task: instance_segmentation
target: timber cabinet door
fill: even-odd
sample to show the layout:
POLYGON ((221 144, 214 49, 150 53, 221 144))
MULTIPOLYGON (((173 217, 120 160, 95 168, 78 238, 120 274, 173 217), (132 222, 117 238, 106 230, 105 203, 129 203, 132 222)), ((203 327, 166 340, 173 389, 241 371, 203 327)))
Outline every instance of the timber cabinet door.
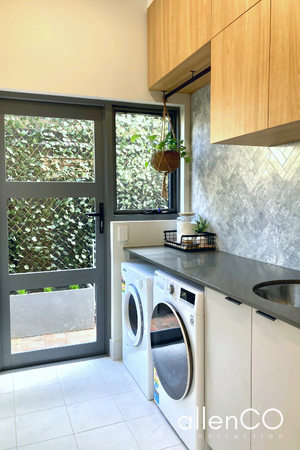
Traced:
POLYGON ((159 80, 162 78, 174 68, 174 0, 154 0, 149 7, 147 11, 147 24, 148 46, 148 81, 149 89, 159 80))
POLYGON ((175 67, 186 59, 211 40, 211 0, 176 0, 175 4, 176 8, 174 12, 174 46, 175 50, 174 54, 175 62, 175 67))
POLYGON ((226 141, 236 137, 263 130, 268 128, 269 65, 270 43, 270 0, 261 0, 261 1, 212 39, 211 105, 211 143, 227 143, 226 141))
MULTIPOLYGON (((299 0, 272 0, 271 17, 271 40, 270 63, 270 98, 269 121, 269 126, 272 127, 293 122, 300 120, 300 4, 299 0)), ((299 139, 299 136, 294 137, 299 139)))
MULTIPOLYGON (((191 70, 199 72, 210 65, 211 16, 211 0, 154 0, 150 5, 147 11, 148 43, 148 87, 152 90, 161 90, 170 91, 191 77, 191 70)), ((196 85, 194 91, 211 81, 209 76, 196 85)))
POLYGON ((212 0, 212 36, 214 36, 220 32, 233 22, 240 16, 257 3, 260 0, 212 0))

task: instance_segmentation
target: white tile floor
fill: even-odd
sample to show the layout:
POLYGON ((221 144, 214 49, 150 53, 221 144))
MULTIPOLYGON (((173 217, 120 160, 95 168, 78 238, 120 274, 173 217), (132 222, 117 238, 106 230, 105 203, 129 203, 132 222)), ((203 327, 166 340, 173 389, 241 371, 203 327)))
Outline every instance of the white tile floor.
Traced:
POLYGON ((108 357, 23 370, 0 374, 0 450, 140 450, 185 450, 186 448, 160 412, 153 401, 149 403, 134 380, 121 362, 114 362, 108 357))

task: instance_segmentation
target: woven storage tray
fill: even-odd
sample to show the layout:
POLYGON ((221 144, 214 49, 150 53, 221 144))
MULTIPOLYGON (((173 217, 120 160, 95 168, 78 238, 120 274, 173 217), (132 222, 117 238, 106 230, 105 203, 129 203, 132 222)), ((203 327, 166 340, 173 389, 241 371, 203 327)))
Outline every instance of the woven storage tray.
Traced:
POLYGON ((213 233, 204 232, 197 235, 183 235, 180 242, 177 241, 177 230, 172 230, 170 231, 164 231, 164 235, 165 241, 164 245, 170 247, 175 248, 179 250, 188 252, 199 251, 211 251, 216 249, 216 235, 213 233))

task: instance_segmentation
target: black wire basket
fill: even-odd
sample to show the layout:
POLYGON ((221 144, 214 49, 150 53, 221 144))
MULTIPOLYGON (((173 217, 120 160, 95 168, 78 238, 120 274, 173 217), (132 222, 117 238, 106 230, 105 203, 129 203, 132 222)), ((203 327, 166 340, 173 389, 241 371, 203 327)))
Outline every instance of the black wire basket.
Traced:
POLYGON ((164 238, 165 242, 164 245, 170 247, 175 248, 179 250, 188 252, 207 251, 212 251, 216 249, 216 234, 207 232, 200 233, 196 235, 182 235, 180 241, 177 241, 177 230, 172 230, 170 231, 164 231, 164 238))

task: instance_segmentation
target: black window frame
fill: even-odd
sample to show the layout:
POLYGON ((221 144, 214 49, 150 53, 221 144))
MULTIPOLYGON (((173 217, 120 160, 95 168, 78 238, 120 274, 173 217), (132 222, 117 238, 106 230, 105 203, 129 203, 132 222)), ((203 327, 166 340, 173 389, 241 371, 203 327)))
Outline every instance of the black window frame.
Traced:
MULTIPOLYGON (((133 104, 120 103, 112 105, 113 125, 113 203, 113 220, 158 220, 167 219, 169 220, 177 218, 180 207, 180 166, 176 171, 169 175, 169 208, 167 212, 155 214, 146 213, 142 210, 117 210, 117 203, 116 166, 116 113, 132 113, 149 114, 162 116, 163 110, 163 106, 153 105, 146 105, 148 106, 133 104)), ((177 139, 180 139, 180 107, 168 107, 169 114, 171 119, 175 134, 177 139)))

